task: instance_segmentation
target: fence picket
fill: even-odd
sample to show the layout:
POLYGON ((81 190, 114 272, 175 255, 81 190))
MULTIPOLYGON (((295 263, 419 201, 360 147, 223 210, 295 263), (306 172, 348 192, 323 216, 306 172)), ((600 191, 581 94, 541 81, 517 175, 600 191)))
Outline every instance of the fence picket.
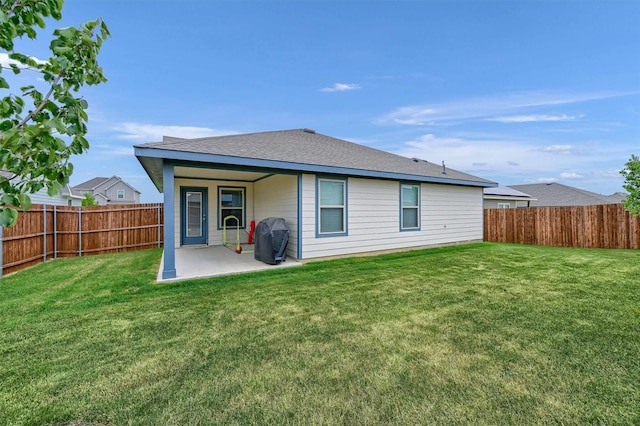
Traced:
POLYGON ((21 212, 16 225, 0 230, 2 267, 0 271, 0 276, 40 263, 52 258, 135 250, 159 247, 163 246, 163 204, 148 204, 117 205, 86 207, 56 206, 34 205, 28 212, 21 212))
POLYGON ((635 216, 624 210, 623 204, 559 207, 540 207, 509 209, 486 209, 484 216, 484 241, 567 247, 640 249, 640 216, 635 216))

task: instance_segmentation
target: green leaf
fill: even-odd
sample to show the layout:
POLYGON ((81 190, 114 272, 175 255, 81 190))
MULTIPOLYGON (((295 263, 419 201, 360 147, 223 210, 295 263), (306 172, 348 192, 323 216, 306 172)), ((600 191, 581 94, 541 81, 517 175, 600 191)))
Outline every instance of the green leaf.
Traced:
POLYGON ((6 80, 2 77, 0 77, 0 88, 4 88, 9 89, 10 87, 6 80))
POLYGON ((18 211, 15 209, 6 207, 2 208, 0 206, 0 227, 8 227, 12 226, 16 223, 18 216, 18 211))
POLYGON ((31 207, 32 203, 30 197, 26 194, 19 194, 18 193, 17 198, 19 201, 20 207, 21 207, 26 211, 28 211, 31 207))
POLYGON ((4 205, 19 206, 19 200, 12 194, 5 194, 2 198, 1 200, 4 205))
MULTIPOLYGON (((58 194, 59 193, 62 186, 59 182, 55 181, 53 182, 49 182, 47 186, 48 186, 48 188, 47 192, 49 196, 54 196, 58 194)), ((62 175, 57 177, 63 179, 62 175)))

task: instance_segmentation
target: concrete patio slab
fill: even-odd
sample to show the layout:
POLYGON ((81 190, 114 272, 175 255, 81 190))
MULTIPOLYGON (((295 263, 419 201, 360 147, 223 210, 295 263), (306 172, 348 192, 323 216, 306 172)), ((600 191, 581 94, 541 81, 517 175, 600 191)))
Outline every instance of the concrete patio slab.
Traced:
POLYGON ((175 250, 175 260, 177 277, 169 279, 162 279, 163 263, 162 259, 157 277, 157 282, 170 282, 198 278, 202 278, 280 268, 299 266, 303 264, 289 258, 277 265, 270 265, 254 259, 254 253, 238 254, 226 247, 222 246, 193 246, 189 247, 180 247, 175 250))

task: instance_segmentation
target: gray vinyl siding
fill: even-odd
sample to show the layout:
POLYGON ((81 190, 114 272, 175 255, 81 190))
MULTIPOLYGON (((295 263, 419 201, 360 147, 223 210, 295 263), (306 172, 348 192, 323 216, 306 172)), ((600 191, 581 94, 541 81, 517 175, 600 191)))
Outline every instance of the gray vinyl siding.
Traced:
POLYGON ((315 175, 304 174, 303 179, 302 201, 303 231, 303 259, 385 250, 389 250, 482 240, 483 236, 483 207, 482 188, 434 184, 421 184, 421 198, 420 202, 421 230, 402 232, 399 228, 400 215, 399 196, 400 186, 398 181, 352 178, 348 179, 347 221, 348 235, 342 236, 316 238, 315 227, 316 214, 315 175))
POLYGON ((528 202, 520 200, 502 200, 488 199, 484 199, 484 208, 498 208, 498 203, 509 203, 511 208, 517 208, 528 207, 528 202))
POLYGON ((45 187, 37 192, 29 195, 32 203, 35 204, 41 204, 63 206, 69 206, 69 200, 71 200, 73 206, 81 206, 82 200, 78 199, 74 199, 63 197, 61 193, 59 193, 53 196, 49 196, 45 187))
MULTIPOLYGON (((101 190, 101 187, 96 188, 96 192, 100 192, 108 198, 110 204, 124 204, 139 203, 139 194, 128 185, 120 181, 110 186, 105 190, 101 190), (124 199, 119 199, 117 196, 118 190, 124 191, 124 199)), ((107 181, 107 185, 111 185, 111 181, 107 181)))
POLYGON ((256 223, 268 217, 277 217, 284 218, 285 222, 289 229, 289 242, 287 248, 287 256, 296 258, 298 246, 297 242, 298 238, 298 177, 290 175, 275 175, 258 181, 254 185, 254 201, 255 219, 256 223))

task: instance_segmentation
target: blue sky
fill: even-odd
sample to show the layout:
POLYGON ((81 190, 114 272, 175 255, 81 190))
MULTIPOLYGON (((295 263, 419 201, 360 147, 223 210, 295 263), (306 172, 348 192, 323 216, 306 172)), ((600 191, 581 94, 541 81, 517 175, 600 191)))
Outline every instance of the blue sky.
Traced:
POLYGON ((143 202, 161 201, 161 197, 133 155, 133 144, 162 140, 161 135, 191 137, 309 127, 321 133, 411 157, 417 157, 499 182, 503 185, 554 181, 605 194, 623 190, 619 171, 633 153, 640 155, 640 2, 636 1, 329 1, 137 1, 65 0, 62 22, 51 22, 37 42, 25 41, 18 45, 23 52, 46 58, 47 37, 56 27, 74 25, 101 16, 113 35, 105 44, 99 60, 110 82, 81 92, 90 104, 89 152, 74 159, 73 185, 96 176, 119 175, 141 191, 143 202))

